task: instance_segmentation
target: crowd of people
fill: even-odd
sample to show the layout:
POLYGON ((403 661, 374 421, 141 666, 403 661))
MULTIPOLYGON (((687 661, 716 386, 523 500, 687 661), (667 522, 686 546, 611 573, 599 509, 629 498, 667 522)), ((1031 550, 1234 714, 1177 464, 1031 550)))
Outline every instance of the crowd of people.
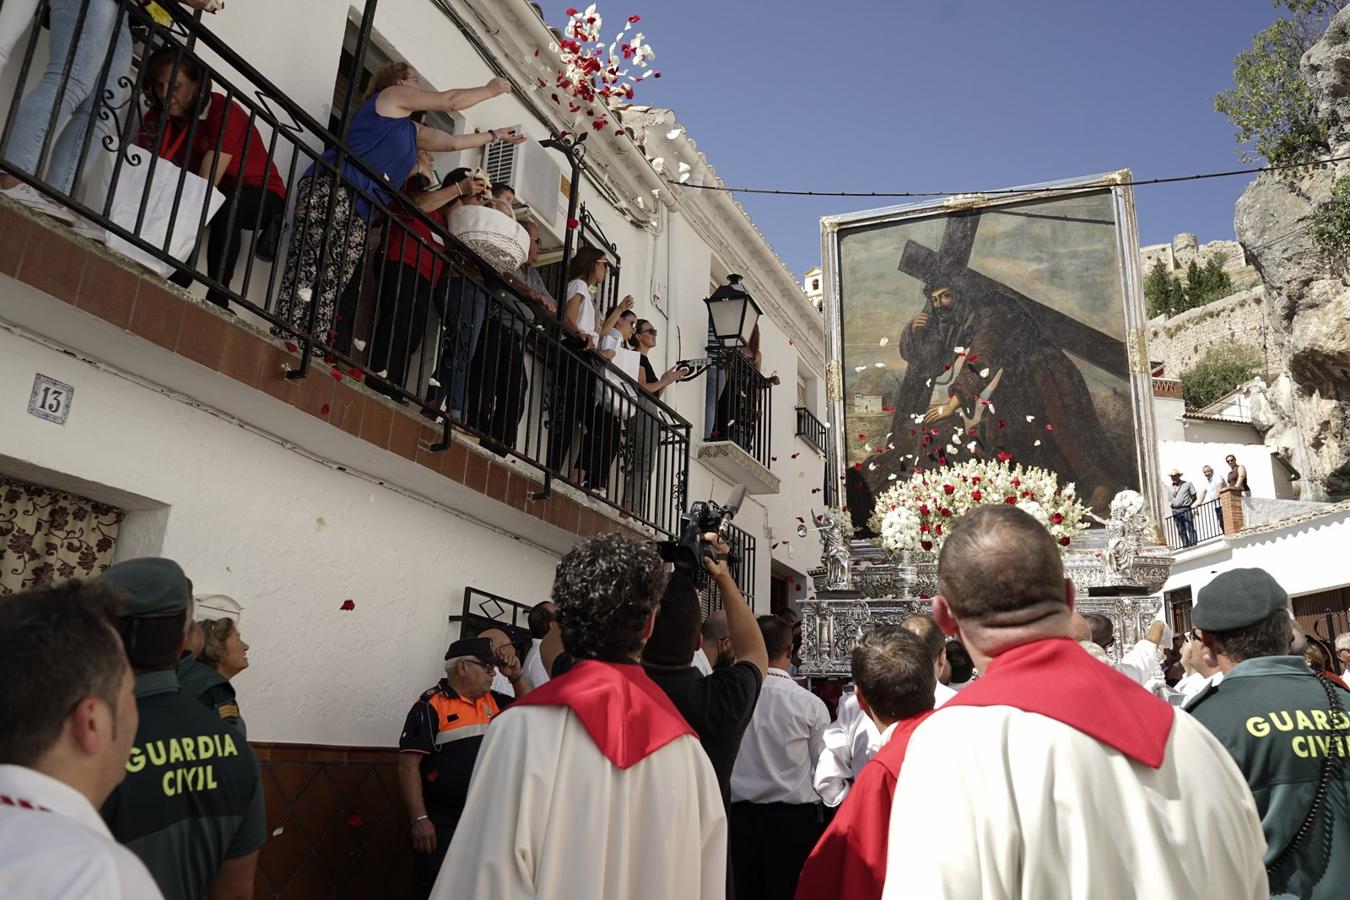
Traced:
MULTIPOLYGON (((283 128, 265 138, 258 124, 269 117, 232 87, 215 85, 211 72, 151 10, 113 0, 62 0, 50 4, 49 63, 13 114, 5 162, 72 201, 102 148, 132 143, 155 155, 158 169, 182 170, 183 178, 150 180, 129 219, 117 218, 114 183, 93 187, 96 210, 137 235, 151 235, 158 219, 185 219, 166 228, 196 230, 198 214, 206 232, 169 277, 183 288, 202 280, 207 300, 230 313, 237 269, 249 283, 253 256, 279 265, 263 302, 277 336, 290 341, 313 335, 329 363, 339 355, 365 364, 367 386, 403 404, 413 399, 478 433, 489 450, 539 453, 555 471, 592 490, 607 491, 621 444, 628 448, 614 501, 632 515, 646 515, 663 417, 654 400, 687 372, 676 367, 658 375, 646 356, 656 345, 657 329, 637 314, 631 296, 603 311, 596 304, 610 261, 598 247, 581 246, 567 269, 561 300, 555 300, 536 266, 543 243, 537 225, 517 221, 518 202, 510 185, 492 184, 483 169, 457 168, 438 178, 432 155, 527 139, 509 127, 453 135, 428 123, 428 114, 462 111, 512 90, 504 77, 470 89, 426 90, 411 65, 394 61, 373 72, 338 146, 316 155, 283 128), (522 446, 520 422, 531 402, 527 358, 545 383, 546 449, 522 446), (502 271, 446 239, 487 232, 510 248, 515 271, 502 271), (197 209, 183 193, 156 204, 156 191, 182 192, 193 178, 224 196, 218 208, 197 209), (126 125, 98 109, 105 92, 112 98, 128 84, 137 90, 126 125), (533 325, 551 325, 557 342, 542 346, 533 325)), ((0 175, 0 192, 46 215, 76 225, 78 217, 67 206, 7 173, 0 175)), ((35 0, 7 0, 0 18, 0 63, 37 12, 35 0)), ((184 7, 215 13, 219 0, 181 0, 184 7)))
MULTIPOLYGON (((870 629, 852 650, 852 680, 833 717, 825 701, 793 677, 794 616, 754 614, 728 573, 725 544, 706 534, 716 554, 701 561, 726 606, 708 617, 692 572, 669 569, 652 546, 611 533, 581 542, 559 562, 551 597, 528 611, 526 631, 503 625, 452 641, 445 653, 445 676, 412 704, 399 737, 399 775, 420 897, 792 898, 1193 896, 1339 898, 1350 888, 1350 695, 1334 669, 1350 661, 1350 633, 1336 638, 1334 661, 1295 626, 1286 592, 1262 569, 1228 570, 1200 590, 1182 652, 1186 673, 1174 681, 1159 675, 1159 655, 1172 641, 1161 618, 1116 659, 1113 623, 1099 614, 1079 615, 1053 538, 1027 513, 1005 506, 980 508, 959 519, 943 547, 933 611, 870 629)), ((118 562, 97 579, 35 590, 0 601, 0 715, 17 726, 0 732, 0 895, 33 897, 249 897, 265 832, 263 792, 230 679, 249 664, 237 611, 204 602, 194 613, 191 581, 173 561, 150 558, 118 562)))

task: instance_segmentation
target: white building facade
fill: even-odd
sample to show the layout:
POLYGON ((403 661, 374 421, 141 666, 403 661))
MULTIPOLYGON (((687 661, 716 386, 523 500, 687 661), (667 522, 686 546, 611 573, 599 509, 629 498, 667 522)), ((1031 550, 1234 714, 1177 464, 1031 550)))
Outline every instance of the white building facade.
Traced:
MULTIPOLYGON (((5 262, 0 268, 0 477, 67 491, 126 511, 111 559, 163 554, 181 562, 200 594, 225 594, 239 601, 251 664, 235 683, 253 741, 341 747, 394 747, 408 705, 440 676, 444 648, 459 632, 466 588, 530 605, 548 597, 556 560, 582 535, 611 529, 656 538, 603 502, 554 479, 548 499, 527 499, 543 488, 540 468, 490 454, 458 431, 452 448, 432 451, 439 429, 346 379, 333 385, 323 365, 298 382, 284 380, 285 350, 248 312, 229 320, 155 277, 57 226, 5 206, 5 262), (62 425, 29 412, 38 375, 73 388, 62 425)), ((819 313, 730 194, 678 186, 679 162, 693 184, 717 183, 716 175, 670 111, 634 108, 622 116, 632 135, 592 134, 578 193, 590 227, 621 260, 618 292, 636 297, 636 312, 660 331, 652 360, 658 374, 680 359, 704 357, 709 325, 704 298, 731 273, 739 273, 760 308, 761 373, 780 378, 771 395, 765 465, 709 436, 707 377, 671 387, 664 398, 691 426, 685 499, 725 499, 744 471, 755 486, 734 522, 754 545, 741 580, 761 613, 806 596, 819 547, 796 534, 797 520, 825 507, 824 450, 799 435, 797 408, 823 410, 823 334, 819 313)), ((367 59, 405 59, 433 89, 476 86, 504 73, 514 90, 452 117, 456 133, 514 125, 538 142, 571 125, 536 82, 538 61, 557 39, 525 0, 489 4, 436 0, 380 0, 367 59)), ((206 26, 320 123, 328 121, 339 88, 342 47, 353 48, 363 4, 234 0, 206 26)), ((559 192, 516 190, 544 232, 545 263, 556 259, 565 236, 568 166, 561 156, 530 144, 524 162, 557 165, 559 192)), ((439 157, 437 171, 485 163, 482 150, 439 157)), ((0 81, 6 116, 19 62, 17 53, 0 81)), ((209 63, 230 70, 208 47, 197 50, 209 63)))

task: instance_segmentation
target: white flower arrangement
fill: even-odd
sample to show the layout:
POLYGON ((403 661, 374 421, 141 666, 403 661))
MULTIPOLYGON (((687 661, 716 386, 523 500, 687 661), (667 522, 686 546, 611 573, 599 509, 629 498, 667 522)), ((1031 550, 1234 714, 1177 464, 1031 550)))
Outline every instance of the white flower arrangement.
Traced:
POLYGON ((949 467, 916 472, 909 480, 898 481, 875 498, 875 508, 868 525, 880 536, 875 542, 892 555, 907 550, 936 556, 954 520, 976 506, 1005 504, 1018 506, 1043 524, 1061 547, 1068 547, 1086 527, 1087 508, 1077 499, 1073 483, 1061 486, 1055 474, 1046 470, 997 461, 971 460, 949 467))

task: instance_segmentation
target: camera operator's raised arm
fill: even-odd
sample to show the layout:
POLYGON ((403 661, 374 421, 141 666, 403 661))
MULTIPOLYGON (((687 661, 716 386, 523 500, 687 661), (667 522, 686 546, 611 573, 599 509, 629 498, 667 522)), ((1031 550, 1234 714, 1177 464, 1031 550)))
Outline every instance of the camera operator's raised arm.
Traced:
POLYGON ((714 533, 703 534, 703 540, 717 549, 718 557, 716 561, 704 557, 703 564, 714 580, 724 603, 730 640, 738 662, 750 662, 758 668, 762 678, 768 673, 768 657, 765 642, 753 611, 746 602, 730 574, 726 559, 730 547, 714 533))

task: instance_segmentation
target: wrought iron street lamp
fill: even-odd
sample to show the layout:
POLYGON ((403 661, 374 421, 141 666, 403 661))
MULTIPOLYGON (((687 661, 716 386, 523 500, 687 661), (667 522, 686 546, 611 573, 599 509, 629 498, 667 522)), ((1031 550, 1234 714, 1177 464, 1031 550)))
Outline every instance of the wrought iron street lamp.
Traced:
POLYGON ((762 311, 742 283, 742 276, 738 274, 729 274, 726 283, 716 289, 711 296, 705 299, 708 309, 714 337, 720 348, 727 349, 747 346, 762 311))

